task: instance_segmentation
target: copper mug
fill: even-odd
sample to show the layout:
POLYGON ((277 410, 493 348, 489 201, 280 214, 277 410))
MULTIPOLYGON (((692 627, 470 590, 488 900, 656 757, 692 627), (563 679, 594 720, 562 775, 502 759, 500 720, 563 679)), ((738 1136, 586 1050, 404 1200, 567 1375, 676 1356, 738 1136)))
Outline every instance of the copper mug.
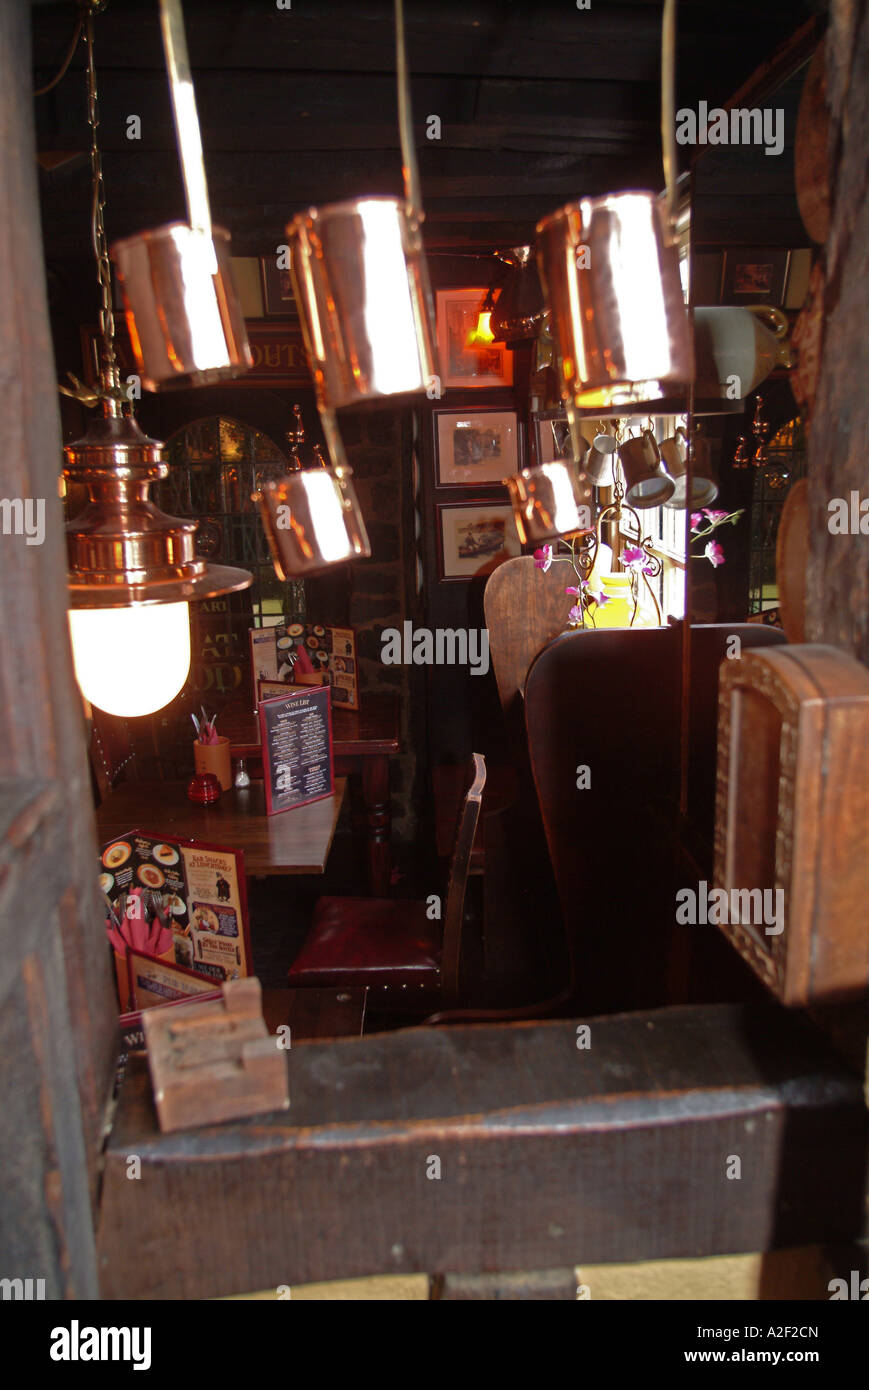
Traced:
POLYGON ((615 452, 617 448, 617 442, 612 435, 601 432, 595 435, 584 465, 586 473, 595 485, 601 487, 609 487, 613 485, 614 477, 613 469, 615 452))
POLYGON ((509 492, 519 539, 523 545, 546 542, 567 535, 593 531, 592 488, 584 473, 579 473, 573 460, 560 459, 524 469, 517 474, 503 480, 509 492))
POLYGON ((436 381, 438 370, 431 292, 420 230, 404 199, 371 196, 300 213, 287 226, 294 292, 320 407, 332 410, 396 395, 429 390, 436 381))
POLYGON ((684 509, 689 506, 693 509, 709 505, 718 495, 718 486, 709 475, 709 442, 695 434, 693 465, 690 497, 687 492, 688 456, 688 446, 686 433, 680 425, 671 438, 662 442, 659 447, 662 458, 674 483, 674 493, 664 504, 669 509, 684 509))
POLYGON ((619 445, 618 451, 625 479, 625 500, 629 505, 638 510, 657 507, 671 498, 675 490, 674 482, 664 468, 656 439, 650 430, 645 430, 640 436, 627 439, 619 445))

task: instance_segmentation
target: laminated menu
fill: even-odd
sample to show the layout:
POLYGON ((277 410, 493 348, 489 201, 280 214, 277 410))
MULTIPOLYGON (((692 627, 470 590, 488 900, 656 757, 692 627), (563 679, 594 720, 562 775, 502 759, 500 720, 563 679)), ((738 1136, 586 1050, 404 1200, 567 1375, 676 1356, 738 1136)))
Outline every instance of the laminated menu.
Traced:
POLYGON ((288 690, 284 696, 260 701, 259 710, 267 814, 272 815, 332 795, 334 788, 331 721, 331 691, 328 686, 288 690))
MULTIPOLYGON (((169 924, 172 937, 170 961, 217 987, 224 981, 251 975, 252 968, 243 852, 133 829, 102 847, 100 887, 122 922, 132 890, 141 889, 146 917, 158 915, 169 924)), ((169 988, 168 974, 163 984, 169 988)))
POLYGON ((258 681, 305 685, 326 684, 331 687, 333 704, 351 710, 358 710, 358 667, 354 629, 307 623, 281 624, 250 630, 252 671, 255 699, 259 698, 258 681))

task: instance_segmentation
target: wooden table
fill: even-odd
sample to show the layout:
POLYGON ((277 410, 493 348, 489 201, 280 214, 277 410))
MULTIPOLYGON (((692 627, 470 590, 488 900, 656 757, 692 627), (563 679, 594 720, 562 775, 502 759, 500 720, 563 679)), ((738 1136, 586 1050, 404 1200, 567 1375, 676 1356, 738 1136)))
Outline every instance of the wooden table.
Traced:
MULTIPOLYGON (((391 692, 362 695, 360 711, 355 712, 332 707, 333 752, 336 777, 359 776, 364 812, 369 891, 375 898, 389 895, 391 867, 391 823, 389 781, 389 759, 400 750, 398 697, 391 692)), ((233 701, 221 712, 219 728, 231 740, 231 757, 251 760, 255 769, 260 768, 262 755, 258 722, 247 701, 233 701)))
POLYGON ((119 786, 97 810, 96 817, 101 844, 136 829, 183 838, 191 838, 243 851, 246 874, 258 876, 323 873, 346 789, 346 779, 336 778, 334 796, 267 817, 263 782, 253 782, 247 790, 230 789, 214 806, 202 807, 193 805, 186 796, 187 782, 133 782, 119 786))

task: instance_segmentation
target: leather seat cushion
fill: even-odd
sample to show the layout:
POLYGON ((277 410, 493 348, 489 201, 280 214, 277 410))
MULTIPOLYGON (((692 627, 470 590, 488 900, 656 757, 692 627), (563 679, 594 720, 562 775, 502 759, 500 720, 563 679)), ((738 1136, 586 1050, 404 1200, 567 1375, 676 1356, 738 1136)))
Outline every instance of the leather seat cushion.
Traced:
POLYGON ((440 980, 441 946, 441 923, 427 919, 425 902, 360 898, 323 897, 317 904, 312 926, 298 956, 288 971, 289 985, 358 986, 439 989, 440 980))

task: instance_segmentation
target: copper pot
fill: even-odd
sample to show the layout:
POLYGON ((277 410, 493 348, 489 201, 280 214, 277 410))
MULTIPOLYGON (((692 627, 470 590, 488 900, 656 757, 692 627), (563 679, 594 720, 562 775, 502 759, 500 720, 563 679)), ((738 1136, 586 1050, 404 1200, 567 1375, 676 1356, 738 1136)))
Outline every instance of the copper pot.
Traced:
POLYGON ((503 480, 509 491, 519 538, 523 545, 549 541, 562 536, 593 531, 592 488, 584 473, 579 473, 573 460, 556 460, 522 470, 517 474, 503 480))
POLYGON ((618 450, 625 481, 625 501, 632 507, 639 510, 657 507, 666 502, 674 495, 675 484, 664 467, 656 441, 651 431, 645 430, 642 435, 622 441, 618 450))
POLYGON ((287 225, 293 286, 320 408, 335 409, 395 395, 429 390, 438 374, 432 298, 420 232, 403 199, 376 197, 343 202, 300 214, 287 225))
POLYGON ((668 395, 683 394, 694 373, 690 329, 680 282, 677 247, 671 239, 666 212, 652 193, 627 192, 579 200, 546 217, 537 226, 537 254, 552 333, 561 361, 562 399, 571 399, 577 409, 625 409, 668 395))
POLYGON ((182 223, 175 223, 116 242, 111 249, 122 291, 128 328, 141 382, 149 391, 168 386, 187 387, 206 385, 243 374, 253 364, 244 319, 231 276, 229 235, 223 228, 197 229, 182 223))
POLYGON ((352 471, 347 466, 301 470, 275 480, 264 481, 260 489, 252 495, 258 506, 277 575, 281 580, 322 570, 332 565, 370 556, 370 544, 352 483, 352 471))
POLYGON ((160 0, 161 27, 189 224, 174 223, 116 242, 111 250, 120 280, 130 337, 143 385, 152 390, 169 385, 184 387, 205 385, 241 374, 252 365, 243 316, 231 277, 228 232, 212 226, 200 133, 180 0, 160 0))

